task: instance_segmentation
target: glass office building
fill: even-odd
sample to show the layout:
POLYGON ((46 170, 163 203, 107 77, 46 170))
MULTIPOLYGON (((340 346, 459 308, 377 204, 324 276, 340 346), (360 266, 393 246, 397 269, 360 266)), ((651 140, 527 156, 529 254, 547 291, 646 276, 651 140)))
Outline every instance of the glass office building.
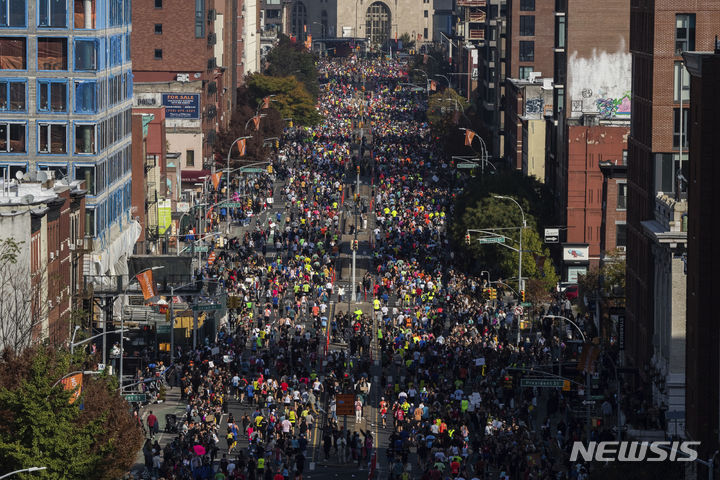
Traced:
POLYGON ((18 171, 53 170, 57 179, 84 179, 87 192, 86 234, 94 238, 92 249, 96 253, 108 249, 132 221, 130 215, 131 125, 132 81, 130 40, 131 24, 131 0, 0 0, 0 169, 9 171, 13 179, 18 171))

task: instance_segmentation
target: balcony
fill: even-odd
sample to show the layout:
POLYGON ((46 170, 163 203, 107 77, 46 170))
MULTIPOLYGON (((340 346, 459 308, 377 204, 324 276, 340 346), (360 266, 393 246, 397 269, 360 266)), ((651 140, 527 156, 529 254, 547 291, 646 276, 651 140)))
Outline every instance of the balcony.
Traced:
POLYGON ((457 0, 457 6, 460 7, 486 7, 488 1, 484 0, 457 0))
POLYGON ((485 23, 486 21, 486 12, 481 10, 477 11, 469 11, 466 15, 466 21, 476 23, 485 23))

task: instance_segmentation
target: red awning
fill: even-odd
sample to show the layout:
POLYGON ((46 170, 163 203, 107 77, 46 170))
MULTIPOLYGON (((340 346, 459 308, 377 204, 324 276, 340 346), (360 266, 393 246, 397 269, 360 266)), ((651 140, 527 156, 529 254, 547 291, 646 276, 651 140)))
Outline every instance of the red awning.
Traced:
POLYGON ((210 175, 210 170, 203 169, 201 170, 182 170, 181 175, 181 179, 183 183, 193 183, 202 182, 201 177, 205 177, 210 175))

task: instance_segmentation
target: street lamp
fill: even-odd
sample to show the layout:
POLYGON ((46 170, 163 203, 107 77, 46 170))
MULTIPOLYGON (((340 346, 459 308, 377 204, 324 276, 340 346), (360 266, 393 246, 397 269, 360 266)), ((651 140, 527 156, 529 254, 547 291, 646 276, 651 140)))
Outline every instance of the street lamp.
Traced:
POLYGON ((247 131, 248 126, 250 122, 251 121, 255 118, 258 117, 263 118, 267 116, 266 114, 260 114, 250 118, 246 123, 244 129, 244 131, 247 131))
MULTIPOLYGON (((119 390, 122 391, 123 379, 123 370, 124 348, 124 336, 122 333, 120 336, 120 348, 119 383, 120 387, 119 390)), ((136 280, 138 275, 145 272, 149 270, 155 271, 156 270, 164 269, 164 266, 155 266, 150 268, 143 270, 137 273, 133 279, 129 281, 124 290, 123 296, 126 297, 127 296, 127 292, 132 282, 136 280)), ((125 331, 124 324, 124 305, 121 314, 121 331, 125 331)))
POLYGON ((494 198, 509 200, 516 204, 521 211, 522 219, 522 226, 520 227, 519 244, 518 255, 519 253, 518 274, 518 281, 519 291, 524 291, 524 284, 522 276, 522 256, 523 252, 522 245, 522 237, 523 229, 526 228, 526 221, 523 210, 519 203, 514 199, 512 197, 500 195, 493 195, 494 198))
MULTIPOLYGON (((231 153, 233 148, 238 141, 245 140, 253 137, 250 136, 243 136, 235 139, 232 143, 228 151, 227 160, 227 167, 228 175, 226 189, 226 198, 228 205, 230 202, 230 163, 231 153)), ((226 206, 227 231, 230 235, 230 223, 229 206, 226 206)), ((245 128, 247 129, 248 122, 253 119, 252 118, 247 121, 245 128)))
POLYGON ((47 469, 47 467, 31 467, 29 468, 13 471, 4 475, 0 476, 0 479, 3 479, 19 473, 29 472, 33 472, 47 469))
POLYGON ((78 342, 74 342, 75 334, 81 328, 78 326, 76 326, 73 334, 70 346, 71 348, 71 356, 74 352, 74 347, 81 345, 90 341, 96 338, 98 338, 111 333, 120 333, 121 335, 129 330, 112 331, 107 331, 93 336, 78 342))
POLYGON ((438 77, 442 77, 443 78, 447 81, 448 85, 448 88, 451 88, 451 84, 449 78, 447 76, 440 74, 435 74, 434 76, 438 77))
POLYGON ((576 323, 569 319, 563 316, 555 315, 546 315, 542 318, 548 318, 559 319, 563 320, 567 322, 576 328, 580 335, 583 341, 583 343, 586 343, 586 338, 584 334, 580 328, 576 323))
POLYGON ((411 71, 416 71, 421 73, 425 76, 426 82, 426 93, 429 97, 429 90, 430 92, 429 83, 429 78, 427 72, 421 69, 414 69, 411 71))

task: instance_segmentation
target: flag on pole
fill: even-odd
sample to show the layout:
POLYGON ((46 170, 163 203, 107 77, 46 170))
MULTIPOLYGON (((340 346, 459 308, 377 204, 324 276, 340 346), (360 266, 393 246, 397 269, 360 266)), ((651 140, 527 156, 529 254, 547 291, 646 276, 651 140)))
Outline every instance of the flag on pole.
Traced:
POLYGON ((246 139, 242 138, 244 139, 239 140, 237 144, 238 146, 239 155, 241 156, 245 156, 246 152, 246 139))
POLYGON ((270 106, 270 96, 266 96, 263 100, 263 109, 268 109, 270 106))
POLYGON ((211 179, 214 187, 217 191, 221 178, 222 178, 222 172, 217 172, 211 176, 211 179))
POLYGON ((436 91, 437 89, 437 82, 434 80, 430 80, 430 90, 432 91, 436 91))
POLYGON ((256 132, 259 128, 260 121, 260 117, 261 116, 257 115, 252 118, 255 126, 255 127, 256 132))
POLYGON ((83 375, 82 373, 76 373, 76 374, 69 376, 66 378, 62 379, 63 389, 67 391, 73 391, 72 395, 69 399, 69 404, 73 404, 79 397, 81 393, 82 389, 83 375))
POLYGON ((471 146, 473 140, 476 134, 475 132, 469 129, 465 129, 465 146, 471 146))
POLYGON ((147 269, 137 274, 136 278, 141 287, 143 294, 144 300, 147 301, 152 298, 157 296, 156 286, 153 277, 152 269, 147 269))

